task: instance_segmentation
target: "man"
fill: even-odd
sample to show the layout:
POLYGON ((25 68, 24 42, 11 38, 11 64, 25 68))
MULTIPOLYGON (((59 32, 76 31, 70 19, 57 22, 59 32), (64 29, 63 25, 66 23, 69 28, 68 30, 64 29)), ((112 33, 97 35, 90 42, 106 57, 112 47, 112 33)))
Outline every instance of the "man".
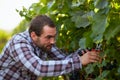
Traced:
POLYGON ((14 35, 8 42, 4 48, 0 56, 0 80, 36 80, 37 78, 37 76, 57 76, 61 75, 66 74, 77 69, 83 68, 82 67, 82 65, 86 65, 92 62, 97 62, 99 59, 98 52, 92 51, 87 51, 87 53, 80 57, 78 54, 78 51, 67 56, 60 51, 55 45, 55 38, 57 33, 56 28, 53 22, 50 18, 45 15, 38 15, 32 20, 29 28, 27 31, 14 35))

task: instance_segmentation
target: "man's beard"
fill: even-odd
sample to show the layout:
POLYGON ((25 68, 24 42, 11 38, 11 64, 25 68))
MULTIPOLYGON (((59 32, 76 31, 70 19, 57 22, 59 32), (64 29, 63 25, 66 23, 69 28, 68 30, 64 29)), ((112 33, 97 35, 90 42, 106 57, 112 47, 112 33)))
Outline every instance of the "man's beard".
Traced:
POLYGON ((51 43, 51 48, 49 49, 46 48, 48 47, 40 46, 39 47, 42 51, 46 53, 50 53, 51 51, 52 45, 51 43))

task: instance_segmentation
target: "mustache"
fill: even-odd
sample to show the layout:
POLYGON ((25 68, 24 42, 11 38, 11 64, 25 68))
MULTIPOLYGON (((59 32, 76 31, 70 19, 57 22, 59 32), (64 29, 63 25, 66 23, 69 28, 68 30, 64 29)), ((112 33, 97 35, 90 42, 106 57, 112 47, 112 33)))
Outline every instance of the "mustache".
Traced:
POLYGON ((50 46, 55 46, 55 44, 49 44, 51 45, 47 45, 50 46))

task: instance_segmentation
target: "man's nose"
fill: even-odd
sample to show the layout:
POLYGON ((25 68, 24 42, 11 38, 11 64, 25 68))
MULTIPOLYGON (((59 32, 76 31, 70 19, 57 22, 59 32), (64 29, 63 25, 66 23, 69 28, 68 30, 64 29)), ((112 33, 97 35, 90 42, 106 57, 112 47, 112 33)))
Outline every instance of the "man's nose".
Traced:
POLYGON ((55 38, 51 38, 50 41, 51 44, 55 44, 56 40, 55 42, 55 38))

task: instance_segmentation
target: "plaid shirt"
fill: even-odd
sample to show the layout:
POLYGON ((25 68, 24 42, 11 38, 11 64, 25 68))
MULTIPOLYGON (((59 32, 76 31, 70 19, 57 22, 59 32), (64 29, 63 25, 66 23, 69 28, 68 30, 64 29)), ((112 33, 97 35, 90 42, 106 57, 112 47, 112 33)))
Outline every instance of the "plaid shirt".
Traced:
POLYGON ((80 62, 80 58, 78 54, 76 52, 72 54, 67 56, 60 51, 56 46, 53 46, 51 50, 51 53, 45 53, 32 42, 32 40, 29 35, 28 31, 25 31, 25 32, 17 34, 18 35, 13 36, 11 40, 9 40, 5 47, 0 55, 0 80, 36 80, 37 78, 37 76, 58 76, 64 74, 66 74, 74 70, 79 69, 82 67, 80 62))

